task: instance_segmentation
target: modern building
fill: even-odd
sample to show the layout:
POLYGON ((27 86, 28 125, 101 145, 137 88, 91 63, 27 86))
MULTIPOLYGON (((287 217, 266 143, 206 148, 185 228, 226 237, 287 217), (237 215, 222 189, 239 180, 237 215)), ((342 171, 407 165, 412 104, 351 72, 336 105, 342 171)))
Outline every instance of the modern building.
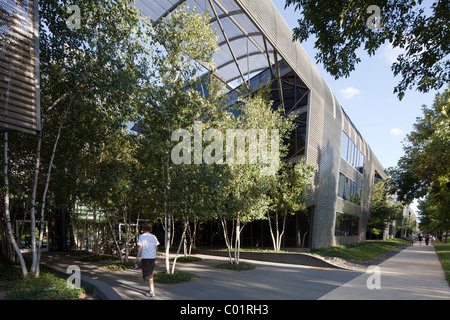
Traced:
POLYGON ((40 108, 39 83, 40 76, 39 69, 39 13, 37 0, 0 0, 0 117, 0 131, 16 130, 34 134, 41 129, 40 108))
MULTIPOLYGON (((271 81, 274 106, 283 105, 287 115, 295 117, 298 127, 291 138, 290 161, 297 161, 304 158, 309 162, 317 165, 318 170, 308 191, 308 211, 289 218, 284 246, 317 248, 347 243, 364 241, 370 212, 373 184, 379 179, 387 178, 385 171, 371 149, 350 119, 300 43, 292 41, 292 32, 281 14, 271 0, 136 0, 135 5, 151 24, 159 21, 183 4, 196 9, 197 13, 209 12, 212 27, 218 31, 220 50, 213 56, 217 69, 213 74, 224 83, 232 97, 239 85, 245 83, 252 89, 271 81)), ((8 129, 12 128, 32 132, 38 131, 40 127, 39 110, 39 78, 37 21, 34 17, 37 10, 37 1, 22 1, 0 0, 1 17, 0 32, 1 48, 6 54, 0 56, 0 126, 8 129)), ((262 226, 266 221, 253 223, 244 230, 243 245, 270 246, 270 238, 262 226)), ((214 231, 211 224, 209 236, 212 240, 214 231)))
POLYGON ((403 237, 406 237, 410 231, 414 233, 418 232, 418 226, 417 215, 416 213, 410 205, 406 205, 403 210, 403 215, 400 227, 398 231, 397 232, 401 233, 397 236, 403 237))
MULTIPOLYGON (((275 107, 283 103, 287 115, 294 115, 299 126, 291 139, 290 161, 296 161, 305 156, 307 162, 316 164, 318 169, 308 194, 308 212, 297 215, 288 221, 285 242, 285 246, 307 246, 311 248, 323 247, 361 241, 365 240, 367 221, 370 216, 371 199, 374 182, 387 177, 383 167, 356 127, 352 122, 300 43, 292 41, 292 32, 273 2, 269 0, 137 0, 136 5, 151 22, 158 22, 182 4, 186 4, 191 8, 195 7, 197 13, 210 12, 212 27, 218 29, 220 51, 213 56, 217 69, 215 76, 224 82, 232 95, 238 83, 246 83, 252 88, 257 88, 260 83, 272 82, 272 97, 275 107)), ((269 241, 262 228, 258 227, 262 222, 253 224, 246 229, 243 238, 244 244, 270 246, 269 241)))

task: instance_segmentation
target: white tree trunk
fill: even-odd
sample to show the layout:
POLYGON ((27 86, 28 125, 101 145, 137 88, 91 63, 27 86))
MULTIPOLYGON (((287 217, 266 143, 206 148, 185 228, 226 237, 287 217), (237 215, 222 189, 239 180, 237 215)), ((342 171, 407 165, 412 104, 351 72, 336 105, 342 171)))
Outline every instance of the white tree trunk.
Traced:
MULTIPOLYGON (((47 176, 44 190, 42 198, 41 213, 40 225, 39 244, 37 251, 36 258, 32 265, 32 273, 34 269, 35 277, 39 277, 39 272, 40 254, 42 245, 43 237, 44 226, 45 218, 44 220, 45 209, 46 195, 48 190, 54 158, 56 153, 57 146, 60 138, 63 125, 69 110, 72 104, 72 99, 65 111, 59 127, 57 136, 55 140, 50 161, 47 176)), ((32 240, 35 245, 35 239, 32 235, 32 240)), ((32 232, 36 229, 32 227, 32 232)), ((33 249, 33 259, 35 254, 33 249)))
POLYGON ((231 246, 232 241, 233 240, 228 237, 228 232, 227 228, 226 219, 221 215, 219 215, 219 218, 221 222, 224 235, 225 241, 227 248, 230 261, 230 264, 234 263, 233 262, 231 254, 232 244, 231 246))
POLYGON ((4 199, 5 206, 4 208, 7 232, 8 237, 10 242, 13 247, 15 252, 19 259, 22 270, 23 276, 25 279, 28 275, 28 271, 22 254, 18 246, 13 234, 11 226, 11 222, 9 202, 10 198, 9 193, 8 165, 8 132, 4 132, 4 186, 5 190, 4 199))
POLYGON ((187 221, 185 220, 184 224, 184 228, 178 249, 174 258, 174 260, 172 266, 171 274, 174 274, 175 270, 175 267, 178 256, 181 249, 181 247, 184 242, 184 241, 186 235, 187 225, 187 221))

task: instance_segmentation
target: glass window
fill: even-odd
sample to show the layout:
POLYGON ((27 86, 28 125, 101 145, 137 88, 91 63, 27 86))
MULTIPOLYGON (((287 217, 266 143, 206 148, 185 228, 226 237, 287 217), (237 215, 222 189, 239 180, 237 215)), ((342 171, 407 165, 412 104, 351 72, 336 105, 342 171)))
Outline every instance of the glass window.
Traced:
POLYGON ((349 178, 342 173, 339 174, 338 188, 337 195, 345 200, 347 200, 354 203, 358 205, 360 205, 361 192, 361 186, 353 180, 349 178))
POLYGON ((342 138, 341 155, 342 158, 346 160, 347 160, 347 155, 349 140, 348 136, 343 130, 342 138))
POLYGON ((354 167, 359 173, 363 173, 364 162, 365 158, 363 154, 353 141, 349 137, 343 130, 342 136, 341 157, 354 167))
POLYGON ((353 200, 354 196, 355 183, 354 181, 349 179, 349 183, 348 200, 352 202, 355 201, 353 200))
POLYGON ((340 213, 336 213, 335 232, 335 236, 339 237, 348 236, 358 236, 359 218, 351 215, 340 213))
POLYGON ((346 178, 341 172, 339 175, 338 192, 338 196, 342 198, 344 198, 345 184, 345 178, 346 178))
POLYGON ((341 233, 342 227, 342 214, 338 213, 336 213, 335 231, 335 236, 342 236, 342 231, 341 233))
POLYGON ((350 193, 350 182, 351 180, 349 178, 345 177, 345 183, 344 196, 341 198, 345 198, 343 199, 347 200, 350 193))
POLYGON ((353 148, 354 152, 352 162, 352 166, 356 168, 358 164, 358 156, 359 150, 355 144, 353 144, 353 148))
POLYGON ((358 217, 352 216, 351 219, 351 235, 356 236, 358 235, 359 219, 358 217))
POLYGON ((364 160, 365 160, 364 156, 362 152, 360 152, 359 159, 358 171, 362 174, 363 174, 364 164, 364 160))

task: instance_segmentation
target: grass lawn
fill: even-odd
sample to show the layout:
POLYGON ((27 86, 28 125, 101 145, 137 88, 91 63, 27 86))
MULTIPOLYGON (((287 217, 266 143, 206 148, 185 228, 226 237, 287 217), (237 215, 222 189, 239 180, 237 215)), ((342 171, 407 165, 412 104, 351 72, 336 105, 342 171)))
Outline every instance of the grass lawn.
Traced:
POLYGON ((358 243, 318 249, 311 250, 311 254, 316 254, 324 256, 337 257, 350 260, 357 261, 367 261, 380 255, 394 250, 395 246, 407 245, 409 242, 403 239, 389 239, 384 241, 378 240, 368 240, 362 243, 358 243))
POLYGON ((447 281, 450 286, 450 241, 446 244, 437 240, 434 245, 436 251, 445 273, 447 281))
POLYGON ((36 278, 32 275, 27 279, 23 279, 22 273, 20 265, 11 263, 4 257, 0 255, 0 299, 7 300, 68 300, 78 298, 86 293, 84 288, 78 289, 69 289, 67 286, 67 276, 47 268, 41 265, 40 277, 36 278))

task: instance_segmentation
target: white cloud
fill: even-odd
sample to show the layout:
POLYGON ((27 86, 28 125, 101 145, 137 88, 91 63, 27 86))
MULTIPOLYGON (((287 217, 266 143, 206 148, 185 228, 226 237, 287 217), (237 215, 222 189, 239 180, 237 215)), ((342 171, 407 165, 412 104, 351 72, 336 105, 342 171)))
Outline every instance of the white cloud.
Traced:
POLYGON ((405 53, 406 52, 404 49, 397 47, 393 48, 392 45, 393 44, 388 43, 382 50, 382 56, 385 62, 391 65, 397 61, 397 57, 400 55, 405 53))
POLYGON ((400 130, 402 129, 397 128, 393 128, 392 130, 391 128, 390 134, 396 136, 405 134, 404 133, 404 131, 400 130))
POLYGON ((340 92, 344 99, 349 100, 347 99, 352 99, 354 96, 359 94, 361 92, 357 89, 352 87, 347 87, 347 88, 340 90, 340 92))

